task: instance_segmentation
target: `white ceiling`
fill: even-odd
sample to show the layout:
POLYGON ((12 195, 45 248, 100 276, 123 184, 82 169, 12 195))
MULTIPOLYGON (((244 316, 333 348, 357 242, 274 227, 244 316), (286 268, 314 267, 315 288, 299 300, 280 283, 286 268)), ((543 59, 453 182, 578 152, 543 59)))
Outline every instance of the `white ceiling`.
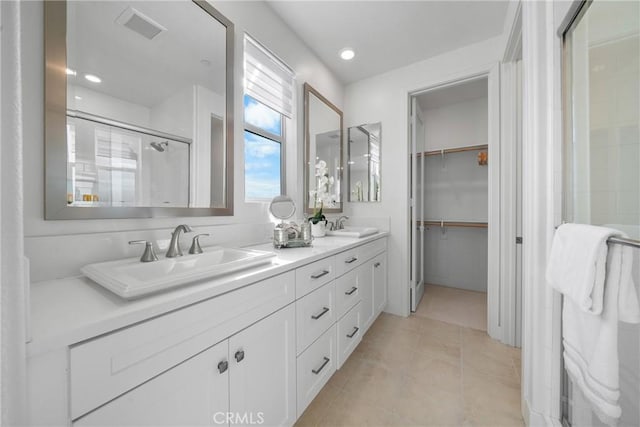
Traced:
POLYGON ((501 35, 508 6, 508 0, 494 1, 325 1, 318 0, 296 1, 266 0, 271 7, 302 39, 338 77, 344 83, 350 83, 425 59, 467 45, 501 35), (350 61, 339 59, 339 53, 345 46, 355 49, 356 57, 350 61))
POLYGON ((67 66, 77 71, 77 76, 68 76, 69 84, 81 86, 142 106, 153 107, 179 91, 197 84, 223 95, 225 84, 225 27, 192 2, 144 1, 79 1, 69 2, 67 12, 67 66), (166 27, 167 31, 149 40, 115 21, 129 5, 166 27), (84 73, 95 74, 103 80, 100 84, 90 83, 83 78, 84 73), (203 64, 200 60, 207 60, 210 64, 203 64))

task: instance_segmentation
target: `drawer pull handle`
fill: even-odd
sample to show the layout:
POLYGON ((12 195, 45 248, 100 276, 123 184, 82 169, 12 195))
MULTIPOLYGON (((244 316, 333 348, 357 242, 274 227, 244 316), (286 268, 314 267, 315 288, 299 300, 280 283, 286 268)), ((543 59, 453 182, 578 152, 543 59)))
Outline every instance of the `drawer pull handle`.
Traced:
POLYGON ((356 292, 358 288, 354 286, 350 290, 345 292, 345 295, 351 295, 355 292, 356 292))
POLYGON ((220 374, 224 373, 228 368, 228 363, 226 360, 218 363, 217 367, 219 371, 220 374))
POLYGON ((326 270, 322 270, 321 272, 315 273, 311 275, 312 280, 313 279, 317 279, 322 277, 330 273, 330 271, 326 270))
POLYGON ((323 357, 324 360, 322 364, 319 368, 315 369, 312 369, 312 373, 318 375, 325 367, 330 360, 329 358, 325 357, 323 357))
POLYGON ((354 328, 352 332, 352 333, 345 335, 349 338, 353 338, 359 330, 359 328, 358 327, 354 327, 354 328))
POLYGON ((380 262, 376 262, 374 265, 375 268, 379 267, 381 264, 380 262))
POLYGON ((354 256, 351 257, 345 260, 345 263, 350 264, 358 260, 358 258, 354 256))
POLYGON ((323 309, 320 313, 316 315, 312 315, 311 317, 313 320, 317 320, 327 313, 330 309, 326 307, 323 307, 323 309))
POLYGON ((235 354, 234 356, 237 362, 238 363, 242 361, 244 359, 245 355, 244 351, 242 350, 238 350, 235 354))

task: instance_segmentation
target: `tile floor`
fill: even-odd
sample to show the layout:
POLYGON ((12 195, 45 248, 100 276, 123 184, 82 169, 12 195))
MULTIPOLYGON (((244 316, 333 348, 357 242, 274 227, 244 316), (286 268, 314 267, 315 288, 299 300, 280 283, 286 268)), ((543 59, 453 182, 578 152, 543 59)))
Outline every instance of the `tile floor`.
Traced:
POLYGON ((493 341, 484 332, 420 316, 404 318, 382 313, 364 337, 362 341, 342 368, 336 372, 298 421, 299 426, 523 426, 520 408, 520 350, 493 341))
POLYGON ((487 331, 487 294, 483 292, 479 292, 434 285, 425 285, 425 290, 423 298, 417 308, 416 315, 475 329, 483 331, 487 331))

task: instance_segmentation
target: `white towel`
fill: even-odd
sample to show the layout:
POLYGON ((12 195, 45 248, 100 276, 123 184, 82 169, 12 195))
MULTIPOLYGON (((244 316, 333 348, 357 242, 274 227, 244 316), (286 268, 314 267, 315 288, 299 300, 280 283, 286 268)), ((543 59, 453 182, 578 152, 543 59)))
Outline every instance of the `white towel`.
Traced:
POLYGON ((555 232, 547 268, 547 279, 552 286, 574 302, 579 307, 586 312, 599 315, 602 311, 605 275, 605 267, 607 252, 607 246, 606 242, 609 237, 621 234, 618 230, 583 224, 563 224, 555 232))
MULTIPOLYGON (((563 338, 565 367, 574 384, 579 387, 590 402, 593 410, 603 423, 615 425, 621 414, 619 403, 618 321, 633 323, 640 323, 640 308, 631 275, 633 256, 632 248, 616 244, 607 245, 605 239, 606 272, 601 301, 595 301, 596 293, 591 292, 592 309, 584 310, 585 300, 575 299, 575 295, 585 295, 568 286, 555 286, 559 278, 553 276, 558 270, 548 269, 547 275, 555 280, 551 283, 556 289, 561 288, 574 294, 567 295, 563 302, 563 338), (601 307, 600 314, 594 314, 593 307, 601 307)), ((587 281, 583 286, 587 288, 594 288, 600 285, 591 281, 598 273, 592 272, 581 276, 587 281)), ((575 250, 574 244, 564 244, 565 249, 575 250)), ((591 253, 602 253, 601 249, 595 250, 591 249, 591 253)), ((591 264, 590 268, 600 268, 591 264)), ((559 254, 566 259, 572 258, 559 254)))

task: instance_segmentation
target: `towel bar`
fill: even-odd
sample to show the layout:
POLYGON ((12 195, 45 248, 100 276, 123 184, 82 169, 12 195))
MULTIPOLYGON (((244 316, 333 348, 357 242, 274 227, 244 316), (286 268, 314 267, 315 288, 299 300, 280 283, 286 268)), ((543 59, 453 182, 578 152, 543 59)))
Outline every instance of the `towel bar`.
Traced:
MULTIPOLYGON (((618 237, 611 237, 607 239, 607 243, 612 244, 619 244, 625 246, 633 247, 636 248, 640 248, 640 240, 618 237)), ((559 226, 556 226, 555 229, 557 230, 559 226)))

